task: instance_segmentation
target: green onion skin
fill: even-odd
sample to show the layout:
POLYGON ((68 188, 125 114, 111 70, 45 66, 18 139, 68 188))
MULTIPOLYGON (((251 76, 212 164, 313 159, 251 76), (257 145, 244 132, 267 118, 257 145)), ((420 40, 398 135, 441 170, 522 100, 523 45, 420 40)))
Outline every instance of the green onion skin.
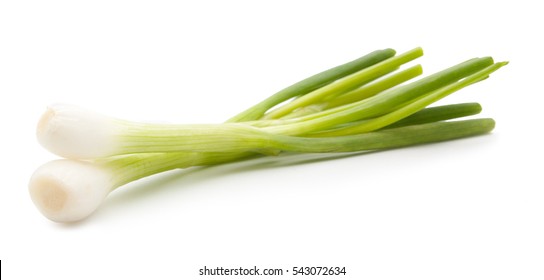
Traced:
POLYGON ((382 50, 377 50, 355 60, 332 68, 305 79, 290 86, 280 91, 261 102, 231 118, 226 122, 239 122, 256 120, 260 118, 271 108, 294 97, 306 94, 321 87, 341 78, 373 65, 394 56, 396 52, 392 49, 386 49, 382 50))

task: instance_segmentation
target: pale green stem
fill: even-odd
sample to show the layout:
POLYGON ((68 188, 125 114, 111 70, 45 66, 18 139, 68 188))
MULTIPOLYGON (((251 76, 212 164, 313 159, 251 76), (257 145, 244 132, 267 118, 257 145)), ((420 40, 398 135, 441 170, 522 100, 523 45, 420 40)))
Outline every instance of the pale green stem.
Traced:
POLYGON ((402 71, 401 71, 383 79, 378 80, 369 84, 340 96, 335 99, 327 102, 325 109, 332 108, 352 103, 374 96, 384 91, 407 81, 422 74, 422 67, 418 64, 402 71))
POLYGON ((303 122, 327 116, 356 107, 364 102, 366 100, 362 100, 351 104, 348 104, 334 108, 330 109, 299 117, 288 119, 259 120, 246 122, 243 122, 243 124, 249 125, 257 127, 269 127, 276 126, 285 125, 303 122))
POLYGON ((298 118, 304 116, 316 113, 332 108, 354 103, 372 96, 405 82, 422 74, 422 69, 421 65, 416 65, 407 69, 366 84, 359 88, 329 100, 315 104, 312 104, 302 108, 300 108, 281 118, 282 119, 298 118))
MULTIPOLYGON (((436 122, 427 124, 415 125, 356 135, 325 138, 308 138, 277 135, 274 139, 258 144, 262 148, 280 149, 286 151, 309 153, 352 152, 389 149, 449 140, 489 133, 493 129, 495 124, 492 119, 475 119, 471 120, 448 122, 436 122)), ((175 152, 173 153, 163 153, 136 155, 131 155, 123 157, 114 157, 97 161, 97 163, 117 169, 114 179, 116 187, 147 176, 173 169, 182 168, 198 165, 210 165, 228 162, 249 157, 253 153, 206 153, 184 152, 175 152)))
POLYGON ((133 181, 152 175, 170 170, 181 168, 186 168, 195 166, 214 165, 239 160, 256 155, 250 152, 242 153, 225 153, 221 152, 217 153, 191 152, 175 152, 171 153, 156 153, 134 154, 113 157, 95 160, 97 164, 116 170, 114 177, 114 189, 133 181))
POLYGON ((325 86, 298 98, 280 107, 265 115, 262 119, 276 119, 286 115, 296 109, 302 107, 321 101, 327 96, 331 94, 339 94, 348 92, 366 83, 384 75, 392 71, 402 65, 423 55, 423 50, 420 48, 416 48, 407 52, 391 58, 364 69, 358 72, 346 77, 339 81, 325 86))
POLYGON ((375 51, 355 60, 339 66, 327 70, 296 83, 278 92, 257 104, 231 118, 226 122, 239 122, 256 120, 262 117, 266 111, 273 107, 294 97, 301 96, 341 78, 380 62, 395 55, 395 51, 391 49, 384 49, 375 51))
MULTIPOLYGON (((246 122, 242 122, 245 124, 257 127, 267 127, 299 123, 323 117, 354 108, 365 103, 365 99, 348 104, 335 106, 329 109, 324 109, 327 107, 332 107, 325 103, 316 104, 316 108, 306 107, 309 110, 315 110, 315 113, 295 117, 288 119, 259 120, 246 122)), ((409 79, 414 75, 421 70, 421 65, 417 65, 391 76, 368 84, 355 91, 370 93, 378 89, 386 90, 397 85, 400 80, 409 79)), ((299 112, 297 111, 292 113, 299 112)))

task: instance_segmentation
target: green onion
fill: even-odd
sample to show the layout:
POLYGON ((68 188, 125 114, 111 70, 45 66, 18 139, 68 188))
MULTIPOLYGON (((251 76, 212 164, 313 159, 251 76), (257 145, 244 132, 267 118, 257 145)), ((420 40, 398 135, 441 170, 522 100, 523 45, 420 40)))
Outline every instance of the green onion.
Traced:
POLYGON ((52 221, 71 222, 85 218, 97 208, 110 192, 123 185, 147 176, 173 169, 220 164, 265 155, 276 155, 284 151, 300 153, 355 152, 389 149, 449 140, 488 133, 494 128, 495 122, 491 119, 478 119, 455 121, 451 119, 478 114, 482 107, 476 103, 457 104, 426 108, 431 104, 458 90, 487 78, 507 62, 494 63, 490 57, 472 59, 411 83, 401 84, 421 74, 421 66, 417 65, 395 73, 401 65, 422 55, 422 50, 417 48, 397 56, 389 49, 375 52, 356 60, 315 75, 277 93, 222 124, 150 124, 117 119, 68 105, 51 105, 40 120, 37 129, 38 141, 48 150, 67 159, 56 160, 43 165, 32 176, 29 187, 32 200, 41 212, 52 221), (272 110, 271 108, 292 98, 292 100, 272 110))

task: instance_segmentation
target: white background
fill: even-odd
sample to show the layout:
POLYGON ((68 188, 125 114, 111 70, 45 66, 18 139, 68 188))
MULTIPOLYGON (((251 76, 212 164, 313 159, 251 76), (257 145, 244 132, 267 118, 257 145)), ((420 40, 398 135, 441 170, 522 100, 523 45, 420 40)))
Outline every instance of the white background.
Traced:
MULTIPOLYGON (((536 1, 268 1, 130 1, 10 1, 0 1, 0 67, 2 175, 0 190, 0 258, 2 262, 2 279, 166 279, 237 279, 233 277, 198 277, 198 272, 203 266, 289 268, 296 266, 346 266, 348 275, 331 279, 544 279, 544 186, 542 178, 542 49, 543 17, 536 1), (38 119, 48 103, 72 103, 114 116, 136 120, 157 120, 186 123, 206 123, 222 121, 280 89, 307 76, 381 48, 395 48, 399 53, 421 45, 427 53, 419 60, 428 74, 475 56, 492 56, 497 60, 510 60, 510 64, 487 80, 446 98, 443 103, 478 101, 484 106, 483 116, 496 118, 497 129, 490 135, 451 142, 326 160, 323 156, 307 155, 270 158, 219 167, 170 172, 131 184, 111 194, 100 209, 86 221, 69 225, 56 224, 44 218, 34 207, 27 192, 27 181, 36 167, 56 157, 40 147, 33 133, 38 119)), ((324 277, 285 276, 261 279, 329 279, 324 277)))

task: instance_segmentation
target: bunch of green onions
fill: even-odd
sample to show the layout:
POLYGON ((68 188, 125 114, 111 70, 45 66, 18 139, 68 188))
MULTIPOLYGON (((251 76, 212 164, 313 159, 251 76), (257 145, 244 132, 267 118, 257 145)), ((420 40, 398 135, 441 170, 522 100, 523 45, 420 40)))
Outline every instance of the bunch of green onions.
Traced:
POLYGON ((427 107, 433 103, 462 88, 485 79, 508 62, 495 63, 491 57, 474 58, 413 82, 407 82, 422 73, 422 67, 417 65, 401 70, 397 69, 424 54, 420 47, 398 55, 392 49, 378 50, 352 61, 317 74, 286 88, 221 124, 180 125, 142 123, 120 120, 68 105, 51 105, 38 122, 37 137, 42 146, 65 159, 55 160, 39 167, 32 176, 29 186, 31 197, 38 209, 48 218, 57 222, 71 222, 81 220, 95 211, 110 192, 119 187, 135 180, 172 169, 221 164, 253 157, 276 155, 284 151, 304 153, 351 152, 395 148, 449 140, 488 133, 494 128, 494 120, 485 118, 456 121, 449 120, 477 114, 482 110, 478 103, 469 103, 427 107))

